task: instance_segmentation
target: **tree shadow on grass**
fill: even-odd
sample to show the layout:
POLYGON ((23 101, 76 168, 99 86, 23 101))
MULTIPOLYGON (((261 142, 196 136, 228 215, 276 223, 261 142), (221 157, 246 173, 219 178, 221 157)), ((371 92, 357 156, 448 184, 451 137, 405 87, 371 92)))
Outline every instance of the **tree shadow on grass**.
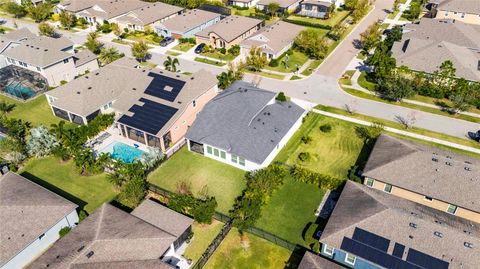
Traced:
POLYGON ((59 188, 27 172, 24 172, 20 175, 43 187, 57 194, 74 203, 78 205, 78 211, 83 210, 87 204, 88 203, 83 200, 59 188))
POLYGON ((307 249, 301 246, 297 245, 293 251, 287 262, 284 268, 287 269, 293 269, 298 268, 299 265, 307 249))

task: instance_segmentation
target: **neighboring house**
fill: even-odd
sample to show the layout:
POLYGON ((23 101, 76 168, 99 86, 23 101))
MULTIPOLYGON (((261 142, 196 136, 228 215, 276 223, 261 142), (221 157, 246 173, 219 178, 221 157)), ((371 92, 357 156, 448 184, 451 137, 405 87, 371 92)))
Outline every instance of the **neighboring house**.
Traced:
POLYGON ((174 244, 179 238, 173 233, 190 231, 192 220, 182 215, 164 208, 160 205, 148 200, 142 203, 140 211, 144 211, 143 207, 148 207, 151 215, 138 211, 131 214, 109 204, 104 204, 65 236, 59 240, 47 251, 43 254, 28 267, 33 269, 42 268, 133 268, 145 269, 150 268, 171 269, 176 267, 166 263, 172 257, 176 257, 174 244), (143 219, 145 216, 148 220, 143 219))
POLYGON ((298 13, 298 15, 309 17, 325 19, 329 19, 329 12, 333 2, 329 0, 305 0, 300 3, 300 9, 298 13))
POLYGON ((159 148, 165 152, 172 146, 184 139, 185 133, 205 104, 217 94, 218 90, 216 77, 207 71, 201 70, 189 76, 148 67, 140 68, 135 60, 127 58, 123 58, 104 67, 97 71, 78 78, 67 84, 45 94, 55 116, 80 124, 86 124, 100 113, 116 113, 116 129, 123 136, 149 146, 159 148))
POLYGON ((253 47, 261 48, 263 53, 267 56, 268 59, 274 59, 278 58, 289 49, 290 49, 293 44, 296 37, 299 33, 305 29, 305 27, 299 26, 294 24, 288 23, 281 21, 279 21, 266 27, 261 30, 256 34, 245 40, 241 43, 242 55, 248 55, 249 50, 253 47))
POLYGON ((198 9, 194 9, 185 12, 182 14, 163 22, 156 23, 154 27, 156 32, 164 37, 168 37, 172 36, 176 38, 190 38, 195 37, 195 34, 201 31, 210 26, 220 22, 221 18, 221 14, 216 13, 202 10, 198 9))
POLYGON ((10 172, 0 177, 0 268, 5 269, 15 269, 22 268, 31 262, 48 248, 52 244, 59 239, 59 231, 65 227, 74 227, 78 221, 78 216, 76 211, 77 205, 31 181, 14 173, 10 172))
POLYGON ((23 29, 0 36, 0 42, 1 46, 0 55, 0 66, 12 65, 41 74, 46 79, 49 86, 56 86, 60 85, 62 81, 71 81, 78 75, 85 73, 85 71, 93 71, 98 69, 98 64, 97 57, 90 52, 86 52, 75 53, 73 49, 73 43, 65 37, 55 38, 41 36, 37 36, 24 29, 23 29))
MULTIPOLYGON (((480 239, 480 227, 478 223, 468 221, 439 210, 394 196, 378 190, 348 180, 324 229, 320 238, 321 248, 321 255, 328 257, 350 268, 379 268, 444 269, 478 268, 480 239)), ((475 195, 470 198, 475 201, 475 195)))
POLYGON ((429 2, 431 15, 430 17, 438 19, 454 19, 460 21, 464 23, 480 25, 480 5, 478 0, 434 0, 429 2))
POLYGON ((229 5, 234 6, 248 8, 255 7, 259 0, 229 0, 228 3, 229 5))
POLYGON ((401 139, 385 135, 381 135, 377 140, 364 169, 363 173, 365 185, 415 202, 475 222, 480 223, 480 203, 477 203, 475 198, 480 194, 480 186, 478 182, 480 175, 480 163, 478 159, 401 139))
POLYGON ((264 21, 252 18, 242 16, 232 15, 211 26, 196 34, 197 43, 204 43, 214 48, 224 48, 228 49, 235 45, 240 45, 241 42, 259 30, 264 25, 264 21))
POLYGON ((115 19, 114 21, 119 25, 120 29, 127 29, 131 31, 144 31, 146 27, 151 27, 151 30, 155 30, 153 29, 154 24, 163 22, 176 16, 181 14, 184 8, 179 7, 167 4, 161 2, 157 2, 151 4, 129 12, 126 14, 115 19))
POLYGON ((279 5, 279 9, 276 13, 291 13, 295 12, 298 8, 300 4, 301 0, 260 0, 256 5, 258 9, 259 9, 265 12, 268 12, 268 5, 272 3, 275 3, 279 5))
POLYGON ((415 71, 425 72, 430 74, 439 69, 442 63, 448 60, 452 62, 456 70, 457 77, 462 77, 471 81, 480 81, 480 25, 471 25, 452 20, 421 19, 419 24, 409 24, 404 27, 402 39, 400 42, 395 42, 392 48, 392 56, 396 58, 397 66, 406 66, 415 71))
POLYGON ((301 125, 306 111, 297 105, 289 101, 280 103, 275 100, 276 94, 271 92, 254 87, 247 83, 239 81, 210 101, 199 114, 185 136, 189 150, 199 153, 211 158, 247 171, 264 168, 270 164, 278 153, 301 125))
POLYGON ((298 269, 344 269, 345 267, 338 264, 322 256, 313 253, 309 251, 306 251, 299 265, 298 269))

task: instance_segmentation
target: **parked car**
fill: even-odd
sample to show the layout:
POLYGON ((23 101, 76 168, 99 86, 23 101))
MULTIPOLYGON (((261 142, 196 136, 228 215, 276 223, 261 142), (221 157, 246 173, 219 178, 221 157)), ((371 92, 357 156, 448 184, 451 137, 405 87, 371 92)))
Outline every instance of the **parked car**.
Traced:
POLYGON ((205 46, 206 44, 204 43, 199 44, 197 47, 196 47, 194 51, 196 54, 200 54, 205 46))
POLYGON ((160 46, 165 47, 173 42, 174 42, 174 38, 172 37, 166 37, 160 42, 160 46))

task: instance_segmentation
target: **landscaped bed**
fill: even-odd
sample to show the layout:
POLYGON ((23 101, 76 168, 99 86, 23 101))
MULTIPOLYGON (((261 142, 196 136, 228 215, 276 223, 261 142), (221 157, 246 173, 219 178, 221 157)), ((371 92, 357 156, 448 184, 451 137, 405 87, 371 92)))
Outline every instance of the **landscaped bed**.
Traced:
POLYGON ((227 214, 232 207, 236 197, 240 195, 245 186, 245 182, 244 178, 245 172, 231 166, 198 154, 189 151, 185 146, 148 176, 148 181, 153 184, 171 191, 176 191, 179 183, 186 182, 191 185, 191 190, 195 196, 206 186, 209 195, 215 196, 218 204, 217 211, 227 214))
POLYGON ((290 251, 266 240, 247 233, 247 239, 244 243, 241 240, 240 234, 237 229, 233 228, 232 229, 206 264, 204 268, 208 269, 213 268, 221 268, 252 269, 256 268, 260 269, 271 269, 284 268, 291 255, 290 251))
POLYGON ((106 174, 102 174, 90 176, 80 176, 72 160, 62 164, 56 157, 48 157, 46 158, 34 158, 26 162, 24 167, 19 171, 23 176, 70 200, 78 205, 89 213, 91 213, 102 204, 106 202, 110 202, 116 195, 113 186, 108 180, 106 174))
POLYGON ((214 220, 211 225, 204 224, 200 224, 196 222, 192 225, 192 229, 194 236, 191 242, 188 247, 187 247, 183 256, 188 259, 191 259, 193 265, 199 259, 204 252, 220 231, 224 223, 214 220))

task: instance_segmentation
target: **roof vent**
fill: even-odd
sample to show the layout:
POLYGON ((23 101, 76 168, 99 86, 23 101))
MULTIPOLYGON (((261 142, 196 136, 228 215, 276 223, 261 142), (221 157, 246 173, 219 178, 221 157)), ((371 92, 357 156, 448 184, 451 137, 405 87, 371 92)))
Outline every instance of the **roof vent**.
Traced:
POLYGON ((409 226, 413 228, 417 228, 417 224, 411 222, 410 221, 409 226))
POLYGON ((471 232, 466 230, 462 231, 466 234, 471 235, 471 232))
POLYGON ((473 248, 473 244, 469 242, 464 242, 464 246, 468 248, 473 248))
POLYGON ((440 232, 436 231, 435 230, 434 235, 440 238, 443 238, 443 234, 440 232))
POLYGON ((175 76, 178 78, 180 78, 180 76, 178 75, 175 76))
POLYGON ((81 252, 85 247, 83 244, 81 247, 77 249, 77 252, 81 252))
POLYGON ((189 79, 194 80, 194 77, 193 76, 189 79))
POLYGON ((86 88, 89 90, 93 88, 91 87, 86 88))
POLYGON ((79 95, 80 93, 80 91, 75 92, 79 95))
POLYGON ((454 158, 450 156, 446 156, 446 158, 451 159, 452 159, 454 158))
POLYGON ((409 235, 409 238, 411 239, 415 238, 411 235, 409 235))
POLYGON ((469 171, 473 170, 469 167, 465 166, 464 169, 464 170, 469 171))
POLYGON ((99 72, 96 72, 95 75, 99 75, 99 72))
POLYGON ((452 166, 452 163, 450 162, 445 162, 446 165, 451 166, 452 166))
POLYGON ((91 251, 87 253, 86 256, 87 258, 91 258, 94 254, 94 251, 91 251))
POLYGON ((136 91, 136 88, 132 88, 133 91, 136 91))

